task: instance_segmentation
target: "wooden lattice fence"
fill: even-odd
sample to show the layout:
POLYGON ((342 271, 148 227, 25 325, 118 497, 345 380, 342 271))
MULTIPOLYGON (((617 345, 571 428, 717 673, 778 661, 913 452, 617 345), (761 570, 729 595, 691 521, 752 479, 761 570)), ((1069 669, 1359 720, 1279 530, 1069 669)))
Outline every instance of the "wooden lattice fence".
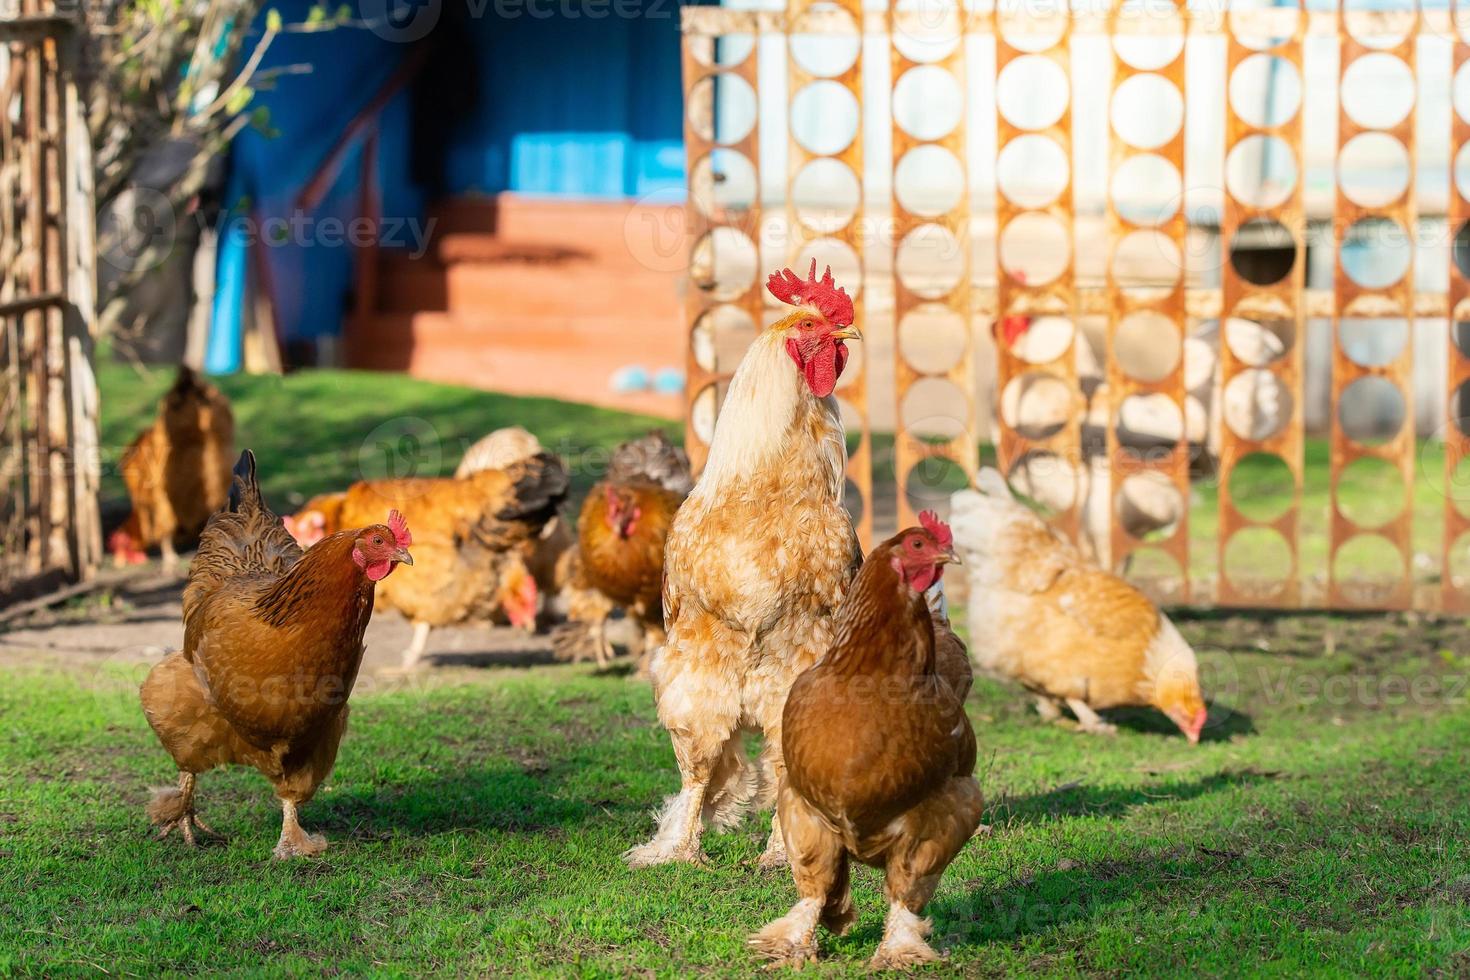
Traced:
POLYGON ((1470 387, 1470 68, 1470 11, 1191 4, 1185 0, 1118 0, 1110 9, 1047 10, 1044 2, 978 10, 934 0, 873 11, 857 0, 793 0, 785 12, 692 7, 683 12, 691 257, 688 445, 697 464, 706 452, 722 390, 751 336, 775 316, 761 272, 816 257, 855 291, 866 342, 838 392, 849 429, 849 491, 864 536, 912 519, 916 504, 939 504, 958 481, 925 465, 941 459, 969 478, 986 443, 1014 482, 1044 498, 1059 529, 1079 538, 1169 602, 1238 606, 1470 609, 1470 434, 1461 405, 1470 387), (1162 527, 1126 520, 1131 493, 1146 484, 1167 489, 1180 503, 1162 527), (1451 110, 1448 150, 1426 166, 1422 135, 1441 118, 1427 104, 1451 110), (1435 425, 1415 417, 1415 401, 1447 361, 1435 425), (1311 155, 1334 145, 1330 187, 1307 186, 1311 155), (1003 329, 1013 319, 1065 327, 1054 344, 1003 329), (1044 386, 1061 393, 1039 423, 1016 406, 1044 386), (1327 386, 1328 424, 1307 431, 1312 386, 1327 386), (1205 380, 1190 359, 1202 324, 1214 324, 1205 380), (1244 475, 1281 470, 1275 508, 1244 475), (1219 64, 1220 83, 1189 92, 1197 62, 1219 64), (1323 514, 1303 512, 1306 489, 1325 481, 1323 514), (1095 336, 1101 362, 1087 371, 1083 335, 1095 336), (1135 187, 1165 196, 1166 206, 1139 207, 1135 187), (1062 178, 1047 183, 1034 163, 1054 163, 1062 178), (1432 211, 1421 210, 1423 186, 1438 186, 1432 211), (1264 100, 1238 95, 1264 77, 1264 100), (1308 113, 1328 97, 1337 118, 1308 113), (1367 509, 1353 488, 1372 485, 1367 509))
POLYGON ((97 399, 92 369, 92 297, 95 290, 90 150, 74 80, 76 22, 28 2, 16 13, 0 18, 0 261, 0 606, 31 592, 90 576, 99 565, 97 399))

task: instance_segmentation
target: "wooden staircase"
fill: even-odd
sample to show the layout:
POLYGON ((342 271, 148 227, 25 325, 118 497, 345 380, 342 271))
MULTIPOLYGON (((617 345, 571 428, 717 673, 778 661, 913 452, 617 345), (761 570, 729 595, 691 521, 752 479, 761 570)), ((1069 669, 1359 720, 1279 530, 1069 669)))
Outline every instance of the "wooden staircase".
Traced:
POLYGON ((638 258, 627 236, 648 220, 666 221, 665 210, 626 202, 557 201, 502 195, 496 198, 454 199, 434 209, 429 249, 417 260, 400 251, 364 252, 359 261, 376 263, 372 274, 359 277, 359 297, 345 334, 344 357, 348 367, 406 372, 412 376, 515 394, 544 396, 675 418, 682 416, 683 397, 645 392, 617 394, 608 383, 615 370, 636 363, 651 373, 666 367, 682 367, 687 340, 682 305, 684 270, 652 269, 638 258))

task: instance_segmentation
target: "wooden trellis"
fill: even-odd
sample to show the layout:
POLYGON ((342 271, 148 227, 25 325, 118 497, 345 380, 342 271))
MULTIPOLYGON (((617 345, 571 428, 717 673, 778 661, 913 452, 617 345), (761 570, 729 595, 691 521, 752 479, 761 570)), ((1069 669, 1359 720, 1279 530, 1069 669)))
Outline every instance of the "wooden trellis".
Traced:
MULTIPOLYGON (((700 134, 687 124, 695 253, 691 295, 690 450, 701 463, 719 402, 718 388, 738 362, 739 340, 716 338, 721 306, 741 310, 752 333, 770 320, 760 289, 766 266, 806 256, 817 241, 831 239, 854 253, 860 322, 869 341, 841 392, 854 439, 849 481, 861 498, 863 539, 913 519, 912 484, 926 459, 947 458, 973 477, 981 442, 993 439, 1002 469, 1014 477, 1039 464, 1060 491, 1049 501, 1056 526, 1075 537, 1084 530, 1089 454, 1102 454, 1109 558, 1122 568, 1146 551, 1177 571, 1148 583, 1163 600, 1233 606, 1470 609, 1470 586, 1455 577, 1457 555, 1470 544, 1470 427, 1457 419, 1470 386, 1470 188, 1453 177, 1445 217, 1452 240, 1448 295, 1416 291, 1412 253, 1398 276, 1363 276, 1350 253, 1364 232, 1415 234, 1418 107, 1411 102, 1398 113, 1356 112, 1342 95, 1359 61, 1393 59, 1417 82, 1417 48, 1423 35, 1450 37, 1456 75, 1470 60, 1462 10, 1323 10, 1238 3, 1205 9, 1177 0, 1068 11, 1014 3, 978 10, 944 2, 866 10, 855 0, 794 0, 787 11, 684 10, 686 98, 691 119, 716 119, 722 102, 706 81, 713 72, 737 78, 758 96, 773 67, 785 74, 787 144, 785 201, 761 203, 759 143, 753 129, 725 140, 714 122, 700 134), (1396 141, 1408 163, 1404 187, 1368 193, 1334 182, 1331 288, 1308 289, 1304 48, 1309 37, 1334 39, 1339 48, 1337 157, 1356 154, 1363 136, 1396 141), (864 106, 894 102, 904 80, 919 70, 953 78, 970 104, 944 132, 916 132, 892 111, 891 155, 863 160, 863 119, 850 143, 818 152, 790 133, 797 96, 813 85, 830 81, 864 106), (1414 419, 1413 326, 1431 318, 1447 328, 1444 539, 1437 574, 1415 576, 1413 492, 1419 448, 1414 419), (1083 165, 1072 96, 1081 36, 1107 38, 1108 122, 1101 273, 1079 279, 1076 169, 1083 165), (1186 148, 1186 67, 1199 37, 1219 38, 1224 55, 1223 138, 1209 172, 1218 173, 1218 272, 1199 269, 1199 216, 1186 211, 1185 191, 1198 187, 1199 147, 1186 148), (751 245, 759 270, 717 260, 705 242, 715 220, 700 200, 700 178, 722 146, 746 156, 754 189, 739 213, 719 212, 752 243, 767 243, 777 214, 787 220, 776 245, 751 245), (1305 514, 1307 327, 1325 320, 1333 330, 1329 360, 1311 367, 1331 376, 1327 515, 1305 514), (978 431, 975 366, 993 325, 1006 317, 1061 317, 1074 326, 1066 345, 1017 347, 996 330, 995 432, 978 431), (1190 433, 1185 348, 1195 326, 1219 320, 1211 465, 1190 433), (849 167, 860 193, 854 210, 817 228, 798 208, 796 178, 824 156, 849 167), (918 149, 952 154, 963 176, 959 196, 928 208, 898 193, 899 168, 918 149), (1176 522, 1144 538, 1119 518, 1121 499, 1135 480, 1170 487, 1182 502, 1176 522), (965 323, 965 339, 953 361, 917 363, 906 331, 915 318, 949 315, 965 323), (905 401, 917 386, 937 382, 959 388, 965 406, 943 434, 915 428, 905 401), (1054 425, 1009 417, 1007 389, 1042 381, 1073 393, 1069 410, 1054 425), (1022 149, 1065 160, 1066 182, 1042 194, 1012 192, 1000 175, 1022 149), (1339 409, 1351 387, 1366 381, 1396 391, 1404 411, 1363 433, 1339 409), (825 78, 793 54, 793 39, 822 33, 867 38, 841 70, 825 78), (904 248, 915 236, 949 236, 958 251, 959 281, 911 274, 904 248), (1120 200, 1113 177, 1126 171, 1162 174, 1181 189, 1171 207, 1142 212, 1120 200), (1104 321, 1103 404, 1090 406, 1078 368, 1082 319, 1104 321), (1345 495, 1362 459, 1393 470, 1402 484, 1366 515, 1345 495), (1406 342, 1383 363, 1361 363, 1343 337, 1379 322, 1402 324, 1406 342), (1229 94, 1238 78, 1264 72, 1294 83, 1297 98, 1254 111, 1229 94), (1270 463, 1286 473, 1285 506, 1269 510, 1236 492, 1237 476, 1270 463), (893 498, 873 501, 873 415, 893 418, 893 498), (1179 422, 1144 451, 1122 437, 1128 410, 1146 404, 1179 422), (1213 540, 1191 535, 1191 475, 1218 486, 1218 530, 1213 540), (872 405, 874 334, 886 328, 893 349, 893 406, 872 405), (1140 336, 1156 336, 1172 353, 1144 372, 1114 355, 1140 336), (1300 549, 1306 525, 1320 526, 1329 557, 1320 581, 1308 581, 1300 549), (1359 580, 1344 559, 1366 542, 1392 558, 1371 583, 1359 580), (1145 247, 1180 257, 1172 274, 1138 276, 1125 260, 1145 247), (970 166, 984 135, 973 132, 977 95, 994 114, 994 158, 970 166), (1140 139, 1115 109, 1142 94, 1156 135, 1140 139), (1007 91, 1058 91, 1053 108, 1017 114, 1007 91), (1016 257, 1041 231, 1051 234, 1041 276, 1016 257), (1243 326, 1279 339, 1263 354, 1231 339, 1243 326), (1153 37, 1160 53, 1141 58, 1117 43, 1122 37, 1153 37), (887 75, 864 70, 862 52, 882 49, 891 51, 887 75), (746 54, 724 66, 707 54, 733 37, 746 54), (954 43, 913 46, 951 17, 954 43), (1264 264, 1248 250, 1264 236, 1276 254, 1264 264), (784 46, 785 58, 758 71, 759 57, 784 46), (972 186, 971 171, 996 174, 994 187, 972 186), (1262 541, 1281 560, 1268 569, 1258 558, 1262 541), (1278 410, 1266 418, 1254 409, 1262 392, 1278 410), (1263 178, 1267 157, 1291 179, 1263 178), (1212 574, 1198 575, 1200 554, 1214 557, 1212 574), (889 202, 873 198, 879 185, 896 188, 889 202), (1099 450, 1086 426, 1106 426, 1099 450), (973 260, 993 242, 994 265, 973 260), (731 268, 745 292, 722 285, 731 268)), ((1470 120, 1458 113, 1454 112, 1450 159, 1470 153, 1470 120)))
POLYGON ((92 294, 95 285, 90 150, 73 75, 75 21, 44 11, 32 0, 17 15, 0 21, 0 257, 0 606, 22 595, 91 575, 99 565, 97 398, 91 367, 92 294))
MULTIPOLYGON (((1443 569, 1453 569, 1455 548, 1464 546, 1470 533, 1470 515, 1455 498, 1455 490, 1468 478, 1461 466, 1470 455, 1470 425, 1455 416, 1466 414, 1470 405, 1464 398, 1470 387, 1470 277, 1452 247, 1449 256, 1449 293, 1448 312, 1449 334, 1446 345, 1447 389, 1451 417, 1444 429, 1446 445, 1444 480, 1446 489, 1444 511, 1445 529, 1441 559, 1443 569)), ((1455 236, 1470 223, 1470 198, 1465 187, 1452 176, 1449 185, 1448 227, 1455 236)), ((1462 613, 1470 611, 1470 584, 1457 586, 1453 574, 1444 574, 1442 603, 1446 609, 1462 613)), ((1470 144, 1470 121, 1455 111, 1452 115, 1450 159, 1456 162, 1470 144)), ((1458 78, 1470 63, 1470 45, 1463 34, 1456 32, 1452 49, 1452 78, 1458 78)), ((1453 7, 1457 22, 1470 14, 1470 5, 1458 0, 1453 7)))

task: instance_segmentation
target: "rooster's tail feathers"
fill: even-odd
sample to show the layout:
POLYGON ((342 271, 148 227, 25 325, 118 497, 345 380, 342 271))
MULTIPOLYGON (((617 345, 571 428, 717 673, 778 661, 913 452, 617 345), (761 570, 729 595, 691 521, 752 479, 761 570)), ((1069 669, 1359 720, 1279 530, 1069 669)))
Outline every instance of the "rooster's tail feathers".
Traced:
POLYGON ((554 454, 543 452, 513 465, 507 471, 515 482, 511 501, 494 515, 499 521, 525 521, 542 524, 554 517, 566 499, 569 487, 569 476, 565 464, 554 454))
POLYGON ((246 448, 241 454, 233 470, 234 479, 229 493, 228 510, 233 513, 242 513, 249 509, 261 508, 262 500, 256 476, 256 460, 252 451, 246 448))

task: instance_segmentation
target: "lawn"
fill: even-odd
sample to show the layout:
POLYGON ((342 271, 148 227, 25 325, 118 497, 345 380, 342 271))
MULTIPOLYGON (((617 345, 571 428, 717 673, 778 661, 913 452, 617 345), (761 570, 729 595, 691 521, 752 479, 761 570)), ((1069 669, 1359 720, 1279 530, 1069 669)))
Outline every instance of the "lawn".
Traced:
MULTIPOLYGON (((790 906, 790 877, 757 871, 764 822, 707 840, 711 867, 628 871, 617 855, 651 833, 650 809, 677 785, 673 756, 644 683, 580 666, 441 670, 396 686, 366 677, 353 699, 353 721, 334 775, 303 818, 334 841, 323 859, 283 865, 269 860, 280 819, 264 780, 249 770, 214 772, 201 779, 200 807, 229 840, 191 852, 178 839, 152 840, 141 811, 150 788, 171 781, 171 765, 141 718, 135 690, 147 663, 118 657, 97 668, 62 660, 45 668, 12 649, 0 666, 0 974, 302 973, 335 970, 390 974, 749 975, 743 937, 790 906)), ((946 875, 930 910, 950 969, 973 975, 1322 973, 1396 975, 1470 974, 1470 799, 1464 791, 1470 623, 1420 618, 1190 614, 1179 625, 1200 650, 1213 723, 1195 749, 1150 713, 1123 717, 1119 736, 1100 740, 1041 723, 1014 687, 980 679, 971 700, 993 835, 973 841, 946 875)), ((445 473, 469 442, 499 425, 522 423, 571 459, 579 489, 596 477, 602 452, 655 421, 546 400, 511 398, 378 375, 315 371, 283 378, 231 378, 221 384, 235 401, 241 444, 257 449, 268 494, 280 505, 396 467, 445 473)), ((170 377, 110 364, 103 368, 105 446, 119 448, 139 429, 170 377)), ((845 939, 824 938, 821 974, 859 974, 882 934, 880 883, 868 872, 858 875, 859 926, 845 939)), ((1214 492, 1205 484, 1194 495, 1194 533, 1208 532, 1214 492)), ((1261 504, 1275 491, 1266 472, 1247 490, 1261 504)), ((1312 476, 1307 506, 1325 511, 1322 480, 1312 476)))
MULTIPOLYGON (((651 831, 650 807, 677 786, 671 749, 642 682, 574 666, 440 671, 406 688, 361 687, 337 768, 303 820, 334 841, 323 859, 282 865, 268 859, 280 825, 267 785, 250 770, 217 771, 201 778, 201 811, 229 841, 189 851, 178 838, 152 841, 141 811, 150 787, 170 782, 172 768, 136 709, 136 681, 145 664, 116 662, 95 671, 0 667, 0 974, 311 973, 327 970, 392 974, 749 975, 742 937, 787 909, 794 896, 788 876, 755 870, 765 828, 757 820, 707 842, 711 866, 626 870, 617 855, 651 831)), ((930 909, 951 970, 970 975, 1191 974, 1463 975, 1470 970, 1470 803, 1464 790, 1470 626, 1399 617, 1204 617, 1181 623, 1201 651, 1215 704, 1205 743, 1193 749, 1154 716, 1124 717, 1120 735, 1104 740, 1041 724, 1015 689, 981 679, 971 700, 993 835, 973 841, 947 873, 930 909)), ((819 975, 858 974, 880 937, 883 905, 875 875, 857 875, 858 927, 844 939, 824 938, 819 975)))
MULTIPOLYGON (((609 449, 654 427, 666 427, 678 439, 680 431, 662 420, 543 398, 523 398, 425 382, 399 375, 319 369, 282 376, 235 376, 212 379, 233 402, 237 447, 254 449, 266 498, 278 508, 295 507, 319 492, 343 489, 361 478, 451 475, 466 449, 485 434, 503 426, 520 425, 535 433, 546 447, 562 454, 571 469, 574 495, 578 497, 599 478, 609 449)), ((173 382, 173 370, 139 370, 104 357, 99 358, 104 464, 103 499, 115 509, 123 504, 126 494, 115 466, 123 448, 153 419, 159 398, 173 382)))

